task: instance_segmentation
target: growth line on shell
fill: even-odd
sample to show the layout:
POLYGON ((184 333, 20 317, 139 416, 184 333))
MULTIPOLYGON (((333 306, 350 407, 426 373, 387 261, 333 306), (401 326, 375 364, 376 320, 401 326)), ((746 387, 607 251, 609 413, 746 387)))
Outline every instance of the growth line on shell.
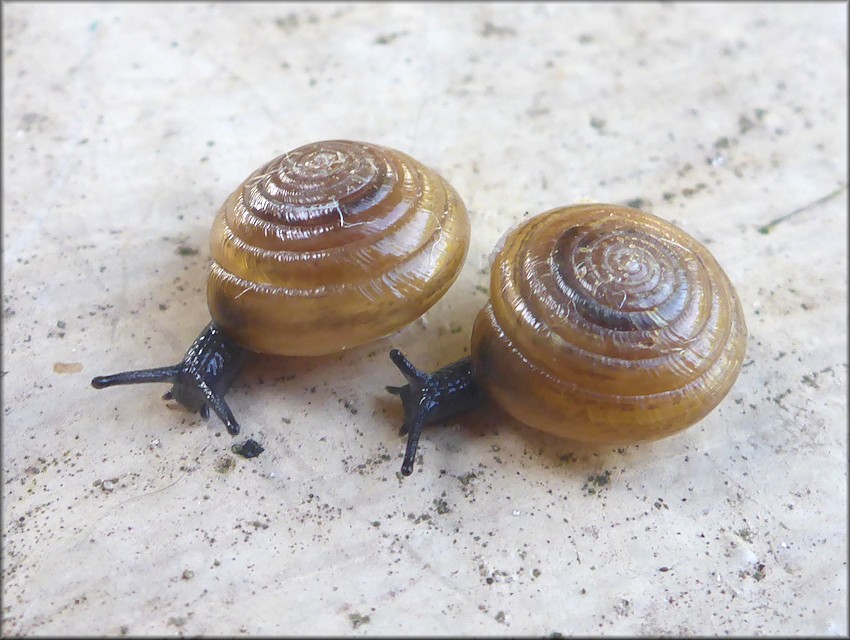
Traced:
POLYGON ((584 279, 588 272, 588 268, 586 266, 584 261, 580 262, 582 263, 577 264, 575 268, 577 277, 580 281, 584 281, 584 279))
POLYGON ((435 263, 434 256, 434 252, 437 248, 439 243, 442 239, 443 233, 443 228, 440 222, 438 220, 437 225, 437 237, 434 241, 432 245, 431 249, 429 253, 429 268, 435 263))
POLYGON ((676 247, 684 251, 689 251, 689 249, 677 242, 671 238, 666 237, 662 236, 658 236, 660 241, 676 247))

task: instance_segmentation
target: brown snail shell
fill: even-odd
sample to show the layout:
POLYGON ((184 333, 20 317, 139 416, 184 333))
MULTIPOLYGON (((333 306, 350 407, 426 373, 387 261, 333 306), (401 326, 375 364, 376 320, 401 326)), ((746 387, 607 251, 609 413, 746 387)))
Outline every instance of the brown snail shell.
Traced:
POLYGON ((587 204, 553 209, 523 222, 506 237, 493 262, 490 300, 476 318, 472 338, 472 371, 475 380, 490 398, 524 424, 567 438, 594 443, 627 444, 666 437, 695 423, 715 408, 731 388, 740 371, 745 349, 747 332, 740 301, 727 275, 704 246, 680 229, 658 217, 631 208, 606 204, 587 204))
POLYGON ((464 263, 469 241, 469 220, 462 199, 440 175, 404 153, 378 145, 352 141, 334 140, 305 145, 271 160, 251 174, 224 202, 213 223, 207 301, 213 321, 240 346, 256 352, 281 355, 319 355, 332 353, 386 336, 419 317, 447 291, 464 263))

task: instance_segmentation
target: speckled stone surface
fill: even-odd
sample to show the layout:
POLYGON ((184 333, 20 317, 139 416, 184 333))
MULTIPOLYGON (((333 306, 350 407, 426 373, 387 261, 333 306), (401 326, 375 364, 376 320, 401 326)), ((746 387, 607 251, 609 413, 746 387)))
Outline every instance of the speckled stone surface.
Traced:
POLYGON ((845 4, 248 4, 3 4, 3 634, 434 634, 847 635, 847 8, 845 4), (742 375, 720 407, 692 430, 650 445, 598 450, 534 432, 490 407, 424 434, 414 475, 401 479, 400 406, 382 387, 402 382, 386 353, 397 346, 422 368, 439 367, 466 353, 473 317, 485 301, 489 252, 503 231, 526 215, 584 199, 635 204, 679 225, 709 247, 733 280, 744 304, 750 337, 742 375), (401 149, 440 171, 467 200, 474 235, 459 281, 423 319, 385 340, 340 355, 310 359, 258 358, 249 365, 228 396, 244 432, 266 447, 254 460, 237 457, 218 420, 203 421, 160 400, 164 385, 94 391, 88 384, 93 375, 175 362, 208 319, 204 291, 209 227, 215 210, 235 186, 262 162, 304 143, 329 138, 361 139, 401 149))

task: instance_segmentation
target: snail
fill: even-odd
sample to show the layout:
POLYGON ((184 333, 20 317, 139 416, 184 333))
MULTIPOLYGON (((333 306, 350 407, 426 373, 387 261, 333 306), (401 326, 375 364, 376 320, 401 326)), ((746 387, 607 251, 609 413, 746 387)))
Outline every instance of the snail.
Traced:
POLYGON ((741 370, 747 334, 741 304, 730 280, 707 249, 683 231, 660 218, 633 208, 607 204, 590 204, 555 208, 525 221, 507 234, 493 255, 489 301, 474 320, 470 356, 430 374, 419 370, 396 348, 389 355, 408 383, 385 388, 401 398, 405 415, 401 433, 409 435, 401 473, 410 475, 422 427, 443 423, 489 398, 525 425, 572 440, 605 445, 631 444, 665 438, 699 421, 715 408, 729 391, 741 370))
POLYGON ((305 145, 271 160, 252 173, 223 203, 211 225, 211 261, 207 283, 207 302, 212 319, 177 365, 95 377, 90 384, 99 389, 116 385, 159 382, 174 384, 164 396, 207 418, 211 408, 233 436, 241 429, 223 397, 250 353, 296 356, 316 356, 339 352, 391 334, 421 316, 445 293, 458 275, 469 245, 469 221, 464 203, 454 188, 437 173, 400 151, 364 142, 333 140, 305 145))

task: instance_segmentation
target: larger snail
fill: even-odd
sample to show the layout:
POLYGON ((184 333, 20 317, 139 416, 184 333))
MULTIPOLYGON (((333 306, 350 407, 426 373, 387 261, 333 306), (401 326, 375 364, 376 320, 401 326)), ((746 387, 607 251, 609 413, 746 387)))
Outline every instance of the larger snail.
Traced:
POLYGON ((489 301, 474 321, 470 356, 429 375, 415 368, 400 351, 393 349, 389 355, 409 383, 386 390, 401 397, 404 409, 402 432, 409 434, 401 473, 411 474, 422 427, 442 423, 488 397, 522 423, 565 438, 597 444, 627 444, 659 439, 676 433, 704 418, 728 393, 741 370, 747 332, 741 304, 731 282, 709 251, 686 233, 658 217, 630 208, 601 203, 557 208, 526 220, 506 236, 493 258, 489 301))
POLYGON ((172 382, 174 387, 164 396, 207 418, 211 408, 234 436, 241 429, 223 398, 249 352, 279 355, 310 356, 334 353, 389 335, 419 317, 449 289, 465 260, 469 239, 469 222, 462 198, 440 175, 402 152, 380 146, 355 141, 334 140, 305 145, 271 160, 252 173, 224 202, 213 222, 210 245, 212 261, 207 284, 207 302, 212 319, 186 353, 183 361, 175 365, 95 377, 91 383, 96 388, 135 383, 172 382))

